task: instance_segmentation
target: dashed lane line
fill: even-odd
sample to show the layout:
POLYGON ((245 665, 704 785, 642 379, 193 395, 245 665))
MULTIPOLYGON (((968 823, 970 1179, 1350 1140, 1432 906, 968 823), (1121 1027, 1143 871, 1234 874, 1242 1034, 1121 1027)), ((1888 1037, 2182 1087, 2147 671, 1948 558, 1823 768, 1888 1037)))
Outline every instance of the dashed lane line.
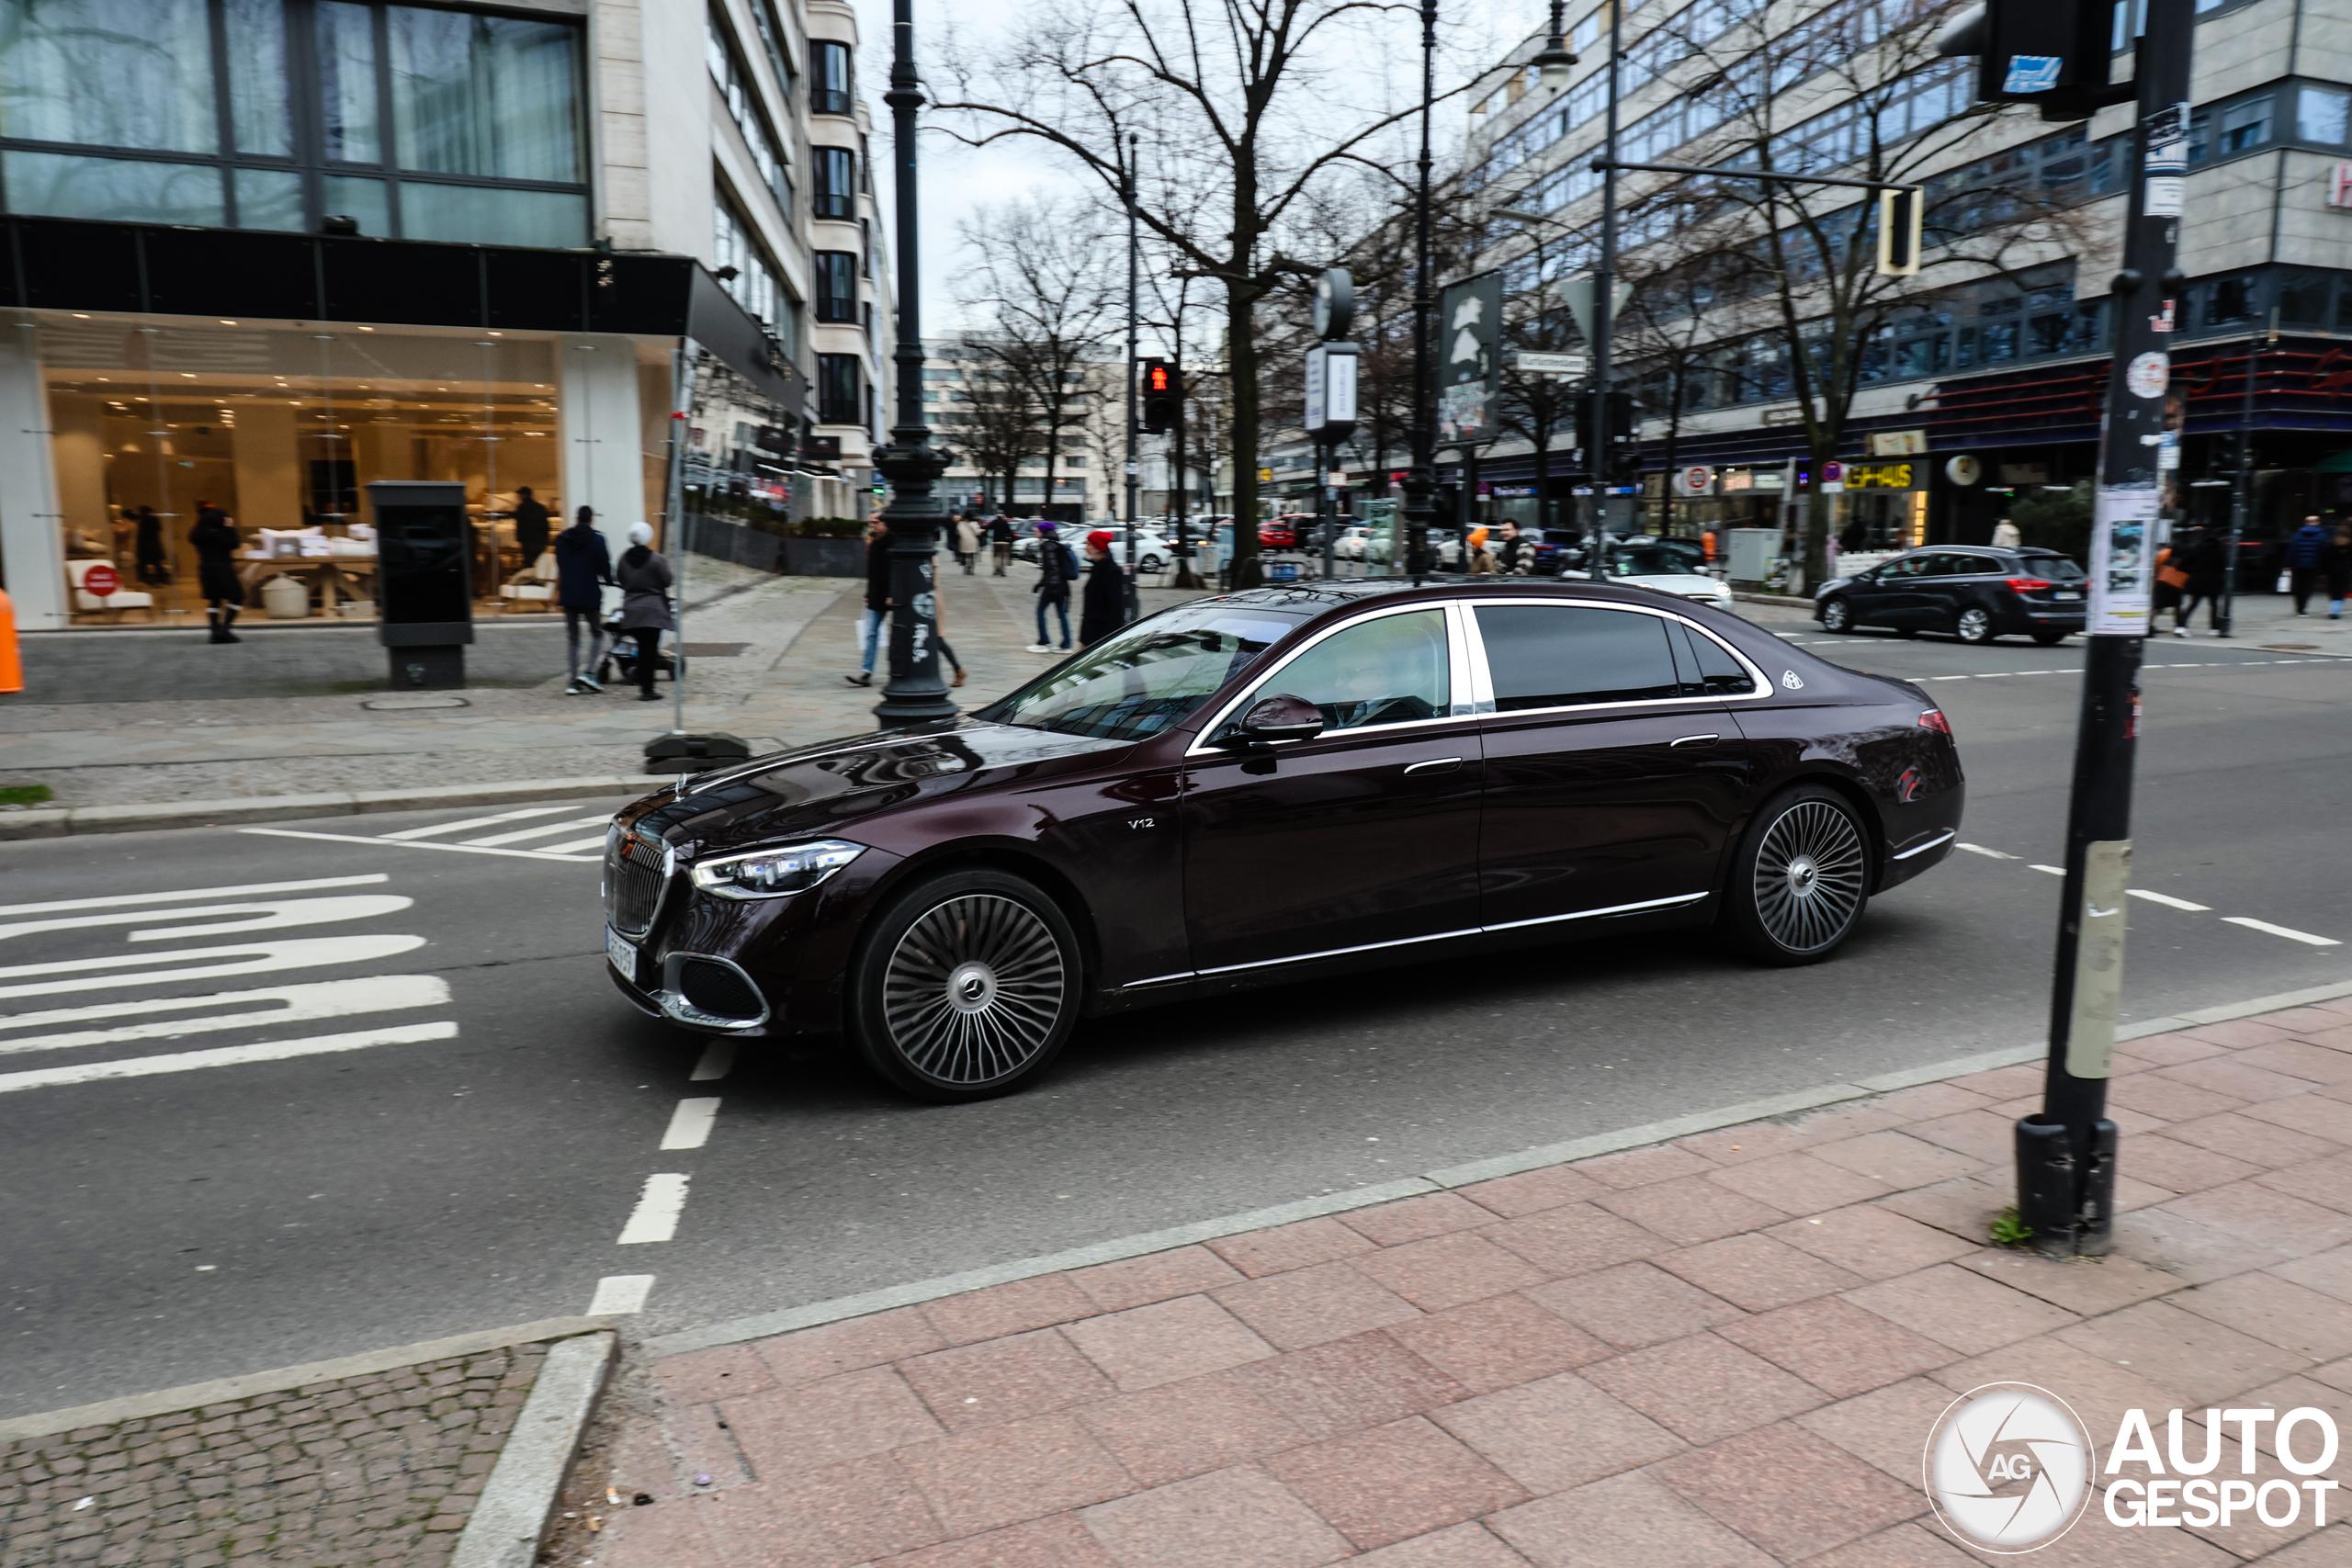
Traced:
POLYGON ((638 1201, 618 1237, 616 1245, 637 1245, 672 1241, 686 1200, 690 1176, 683 1173, 660 1173, 647 1176, 638 1201))
POLYGON ((2324 937, 2247 917, 2222 917, 2224 922, 2317 947, 2343 945, 2338 940, 2324 937))
POLYGON ((2146 889, 2133 887, 2126 889, 2130 896, 2188 912, 2211 912, 2211 907, 2146 889))
POLYGON ((1962 842, 1956 845, 1960 850, 1985 857, 2007 861, 2013 861, 2021 858, 2006 852, 1973 843, 1962 842))
MULTIPOLYGON (((2317 947, 2343 945, 2342 942, 2248 917, 2220 917, 2221 921, 2317 947)), ((2211 907, 2146 889, 2126 888, 2130 896, 2187 912, 2211 912, 2211 907)), ((2019 857, 1962 842, 1958 848, 1992 858, 2014 861, 2019 857)), ((2030 869, 2064 878, 2064 867, 2028 862, 2030 869)))
POLYGON ((721 1101, 718 1097, 683 1099, 676 1107, 659 1145, 661 1150, 667 1151, 699 1149, 705 1145, 710 1136, 721 1101))
POLYGON ((285 1041, 0 1074, 0 1093, 104 1080, 158 1075, 362 1049, 380 1045, 456 1038, 459 1029, 455 1021, 435 1021, 285 1041))
POLYGON ((652 1274, 607 1276, 599 1280, 586 1312, 591 1316, 636 1314, 642 1312, 655 1279, 652 1274))

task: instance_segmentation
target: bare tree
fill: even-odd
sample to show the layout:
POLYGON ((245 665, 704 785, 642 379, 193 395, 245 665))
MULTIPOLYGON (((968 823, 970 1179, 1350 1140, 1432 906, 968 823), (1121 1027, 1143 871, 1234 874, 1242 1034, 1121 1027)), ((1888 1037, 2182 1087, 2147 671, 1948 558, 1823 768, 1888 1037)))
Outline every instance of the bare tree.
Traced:
POLYGON ((1285 276, 1303 269, 1280 248, 1287 227, 1312 192, 1351 161, 1369 165, 1365 145, 1414 110, 1353 109, 1364 97, 1362 69, 1343 83, 1334 77, 1336 34, 1392 10, 1383 0, 1259 0, 1213 6, 1179 0, 1048 0, 1032 12, 1024 32, 940 109, 965 116, 963 139, 975 145, 1022 136, 1050 143, 1095 177, 1115 204, 1136 178, 1140 220, 1182 267, 1224 286, 1226 321, 1224 353, 1234 475, 1235 582, 1257 581, 1257 476, 1261 429, 1257 309, 1285 276))
POLYGON ((1035 409, 1022 385, 987 361, 980 344, 968 343, 958 346, 956 356, 967 365, 970 406, 963 420, 962 444, 983 478, 983 489, 992 478, 1001 479, 1000 503, 1009 508, 1014 500, 1017 471, 1024 459, 1037 453, 1039 437, 1035 409))

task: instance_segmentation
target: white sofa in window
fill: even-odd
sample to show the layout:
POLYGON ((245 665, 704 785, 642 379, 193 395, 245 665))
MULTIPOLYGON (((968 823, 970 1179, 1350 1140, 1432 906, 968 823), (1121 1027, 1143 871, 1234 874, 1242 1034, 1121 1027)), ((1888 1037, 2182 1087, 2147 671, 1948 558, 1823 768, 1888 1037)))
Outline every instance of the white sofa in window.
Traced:
POLYGON ((75 610, 81 613, 106 613, 118 621, 123 610, 143 609, 150 619, 155 618, 154 600, 152 594, 125 587, 109 595, 102 596, 86 592, 83 582, 91 568, 112 563, 93 559, 77 559, 67 562, 67 571, 75 610))

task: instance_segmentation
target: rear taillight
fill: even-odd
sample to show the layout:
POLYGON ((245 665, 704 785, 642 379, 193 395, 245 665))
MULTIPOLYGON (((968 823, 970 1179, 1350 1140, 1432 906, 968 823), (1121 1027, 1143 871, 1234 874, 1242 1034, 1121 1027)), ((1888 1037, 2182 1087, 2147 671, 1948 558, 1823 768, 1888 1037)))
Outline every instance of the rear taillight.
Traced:
POLYGON ((2008 578, 2004 581, 2010 589, 2020 593, 2041 592, 2052 589, 2055 585, 2049 581, 2030 578, 2008 578))
POLYGON ((1919 727, 1939 732, 1950 737, 1952 732, 1946 716, 1939 710, 1929 709, 1920 713, 1917 722, 1919 727))

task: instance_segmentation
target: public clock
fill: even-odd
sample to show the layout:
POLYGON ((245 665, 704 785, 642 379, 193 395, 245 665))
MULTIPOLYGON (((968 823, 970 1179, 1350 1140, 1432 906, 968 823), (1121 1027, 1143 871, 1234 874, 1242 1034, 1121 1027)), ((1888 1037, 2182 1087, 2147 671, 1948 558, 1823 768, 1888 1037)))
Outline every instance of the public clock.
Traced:
POLYGON ((1325 271, 1317 280, 1314 298, 1312 320, 1317 336, 1325 342, 1345 339, 1351 326, 1353 308, 1351 275, 1344 267, 1333 267, 1325 271))

